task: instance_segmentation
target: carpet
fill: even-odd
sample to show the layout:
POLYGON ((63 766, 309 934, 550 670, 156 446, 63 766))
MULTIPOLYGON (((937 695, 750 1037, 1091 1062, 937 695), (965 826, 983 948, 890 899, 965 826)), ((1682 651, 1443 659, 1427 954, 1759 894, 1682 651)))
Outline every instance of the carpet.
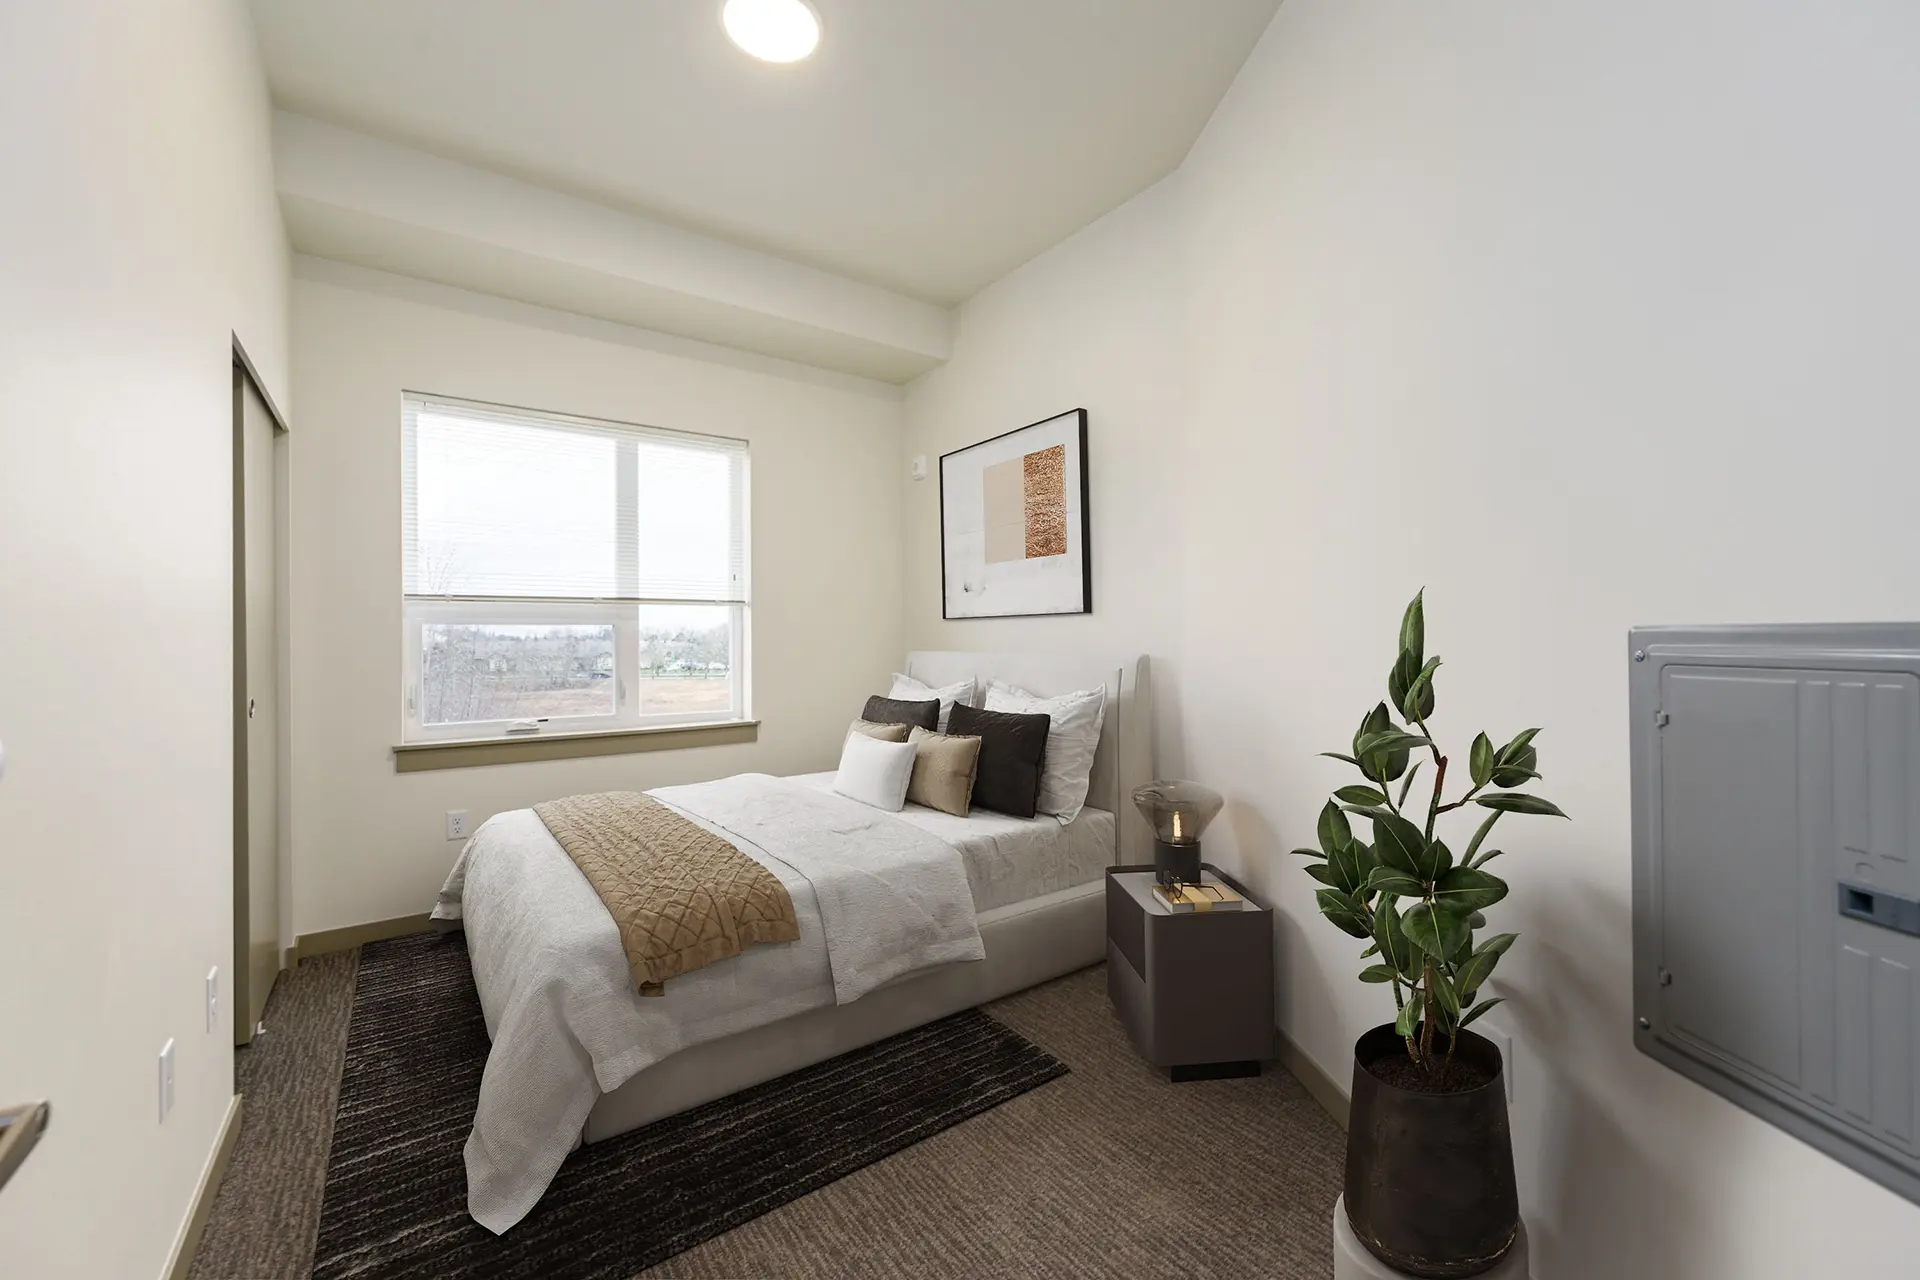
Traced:
POLYGON ((979 1011, 968 1011, 582 1150, 572 1155, 532 1214, 498 1238, 467 1217, 463 1151, 489 1046, 462 935, 404 937, 362 948, 312 1270, 315 1280, 382 1277, 628 1277, 1068 1072, 1066 1064, 979 1011))

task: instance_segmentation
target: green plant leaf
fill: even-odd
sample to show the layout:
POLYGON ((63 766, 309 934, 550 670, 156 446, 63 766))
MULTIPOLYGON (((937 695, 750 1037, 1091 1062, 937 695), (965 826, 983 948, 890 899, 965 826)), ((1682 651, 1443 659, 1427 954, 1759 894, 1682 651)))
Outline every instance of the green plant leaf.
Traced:
POLYGON ((1371 868, 1370 859, 1363 852, 1364 847, 1350 840, 1337 849, 1329 860, 1329 864, 1337 880, 1337 886, 1350 895, 1359 895, 1366 884, 1371 868))
POLYGON ((1402 808, 1405 807, 1408 794, 1421 768, 1422 761, 1414 761, 1404 777, 1396 804, 1402 808))
POLYGON ((1380 949, 1377 943, 1369 946, 1361 953, 1361 958, 1366 959, 1379 954, 1380 949))
MULTIPOLYGON (((1537 727, 1525 730, 1500 749, 1496 756, 1495 764, 1522 764, 1521 755, 1528 750, 1533 739, 1542 731, 1537 727)), ((1532 768, 1532 764, 1524 764, 1524 767, 1532 768)))
POLYGON ((1393 810, 1377 806, 1347 805, 1343 807, 1348 813, 1373 819, 1384 816, 1396 816, 1393 810))
POLYGON ((1473 741, 1470 750, 1470 777, 1475 788, 1484 787, 1491 778, 1494 765, 1494 754, 1491 742, 1486 733, 1480 732, 1473 741))
POLYGON ((1402 930, 1413 945, 1437 960, 1444 961, 1457 944, 1460 933, 1465 930, 1464 912, 1455 912, 1449 908, 1422 901, 1408 908, 1400 920, 1402 930))
POLYGON ((1426 854, 1427 842, 1419 827, 1406 819, 1391 813, 1373 818, 1376 857, 1381 865, 1401 872, 1411 877, 1422 879, 1422 860, 1426 854))
POLYGON ((1435 703, 1433 684, 1433 675, 1442 661, 1437 656, 1428 660, 1424 667, 1420 669, 1409 683, 1398 704, 1405 719, 1409 721, 1423 721, 1433 714, 1435 703))
POLYGON ((1427 737, 1395 728, 1390 728, 1368 735, 1359 742, 1360 754, 1363 758, 1376 757, 1384 753, 1403 752, 1417 747, 1422 748, 1432 745, 1427 737))
POLYGON ((1297 848, 1289 851, 1291 856, 1300 856, 1316 860, 1328 857, 1325 852, 1316 848, 1297 848))
POLYGON ((1507 896, 1508 888, 1505 882, 1484 871, 1465 867, 1454 867, 1436 880, 1433 899, 1465 914, 1493 905, 1507 896))
POLYGON ((1373 937, 1383 959, 1403 975, 1411 975, 1419 964, 1418 951, 1405 936, 1398 910, 1392 896, 1383 896, 1375 906, 1373 937))
POLYGON ((1383 806, 1388 798, 1385 792, 1374 787, 1355 784, 1338 788, 1333 794, 1343 805, 1356 807, 1383 806))
POLYGON ((1428 844, 1426 851, 1419 860, 1419 875, 1425 881, 1431 883, 1439 879, 1448 872, 1453 865, 1453 856, 1444 842, 1436 839, 1428 844))
POLYGON ((1507 792, 1475 797, 1475 803, 1495 811, 1567 817, 1557 806, 1541 797, 1519 792, 1507 792))
POLYGON ((1500 849, 1492 849, 1474 859, 1469 865, 1476 868, 1482 867, 1494 858, 1501 856, 1504 851, 1500 849))
POLYGON ((1381 864, 1374 867, 1367 878, 1366 887, 1372 891, 1407 897, 1419 897, 1424 895, 1426 887, 1422 881, 1394 868, 1381 864))
POLYGON ((1403 649, 1398 652, 1389 674, 1387 686, 1389 705, 1411 724, 1416 718, 1414 714, 1406 710, 1407 694, 1420 673, 1421 661, 1418 655, 1403 649))
POLYGON ((1470 956, 1456 971, 1455 980, 1464 998, 1469 999, 1475 994, 1492 973, 1500 957, 1500 952, 1479 951, 1470 956))
POLYGON ((1503 1002, 1504 997, 1495 997, 1477 1003, 1460 1021, 1459 1027, 1463 1029, 1495 1006, 1503 1002))
POLYGON ((1322 807, 1317 824, 1317 834, 1320 845, 1329 857, 1342 847, 1352 843, 1352 834, 1347 818, 1336 803, 1330 800, 1322 807))
POLYGON ((1400 1010, 1395 1023, 1396 1032, 1404 1039, 1411 1036, 1419 1021, 1421 1002, 1420 995, 1416 992, 1400 1010))
POLYGON ((1320 752, 1321 756, 1338 760, 1359 768, 1363 768, 1360 761, 1351 755, 1335 752, 1320 752))
POLYGON ((1540 777, 1537 771, 1537 752, 1531 745, 1526 745, 1517 750, 1502 753, 1502 757, 1496 761, 1491 776, 1493 783, 1503 789, 1521 785, 1529 779, 1540 777))
POLYGON ((1386 983, 1395 980, 1399 976, 1395 970, 1385 965, 1371 965, 1362 970, 1359 977, 1362 982, 1371 983, 1386 983))
POLYGON ((1391 717, 1386 703, 1382 702, 1363 716, 1362 722, 1352 738, 1353 754, 1364 759, 1366 753, 1360 749, 1360 742, 1367 736, 1391 727, 1391 717))
POLYGON ((1518 935, 1513 933, 1505 933, 1483 940, 1475 950, 1475 954, 1488 953, 1497 955, 1503 953, 1512 946, 1518 935))
POLYGON ((1399 637, 1399 649, 1413 653, 1416 668, 1424 657, 1424 641, 1425 637, 1423 600, 1424 592, 1423 587, 1407 606, 1403 614, 1399 637))
POLYGON ((1392 730, 1391 717, 1387 704, 1383 701, 1368 713, 1354 739, 1354 755, 1363 762, 1360 766, 1362 772, 1382 785, 1397 780, 1406 771, 1409 750, 1405 747, 1380 749, 1375 754, 1361 748, 1362 741, 1372 736, 1392 730))
POLYGON ((1365 913, 1348 895, 1336 889, 1330 888, 1317 891, 1316 900, 1324 916, 1337 927, 1354 937, 1366 938, 1372 935, 1365 913))
POLYGON ((1436 1006, 1450 1016, 1457 1017, 1460 1011, 1460 1001, 1458 992, 1453 983, 1443 974, 1435 971, 1426 985, 1434 999, 1436 1006))
POLYGON ((1347 888, 1342 883, 1338 873, 1330 862, 1317 862, 1306 867, 1306 873, 1321 883, 1345 892, 1347 888))

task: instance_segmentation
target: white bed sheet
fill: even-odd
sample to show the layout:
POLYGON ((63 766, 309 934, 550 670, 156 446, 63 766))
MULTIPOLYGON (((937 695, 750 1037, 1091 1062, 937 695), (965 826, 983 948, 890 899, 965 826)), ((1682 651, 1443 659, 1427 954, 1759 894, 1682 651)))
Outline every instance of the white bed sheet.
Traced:
MULTIPOLYGON (((1066 826, 1048 814, 1025 819, 976 808, 965 818, 910 803, 894 815, 960 850, 977 912, 984 912, 1101 879, 1107 867, 1115 863, 1115 815, 1089 806, 1066 826)), ((823 791, 832 791, 834 772, 795 776, 789 780, 823 791)))

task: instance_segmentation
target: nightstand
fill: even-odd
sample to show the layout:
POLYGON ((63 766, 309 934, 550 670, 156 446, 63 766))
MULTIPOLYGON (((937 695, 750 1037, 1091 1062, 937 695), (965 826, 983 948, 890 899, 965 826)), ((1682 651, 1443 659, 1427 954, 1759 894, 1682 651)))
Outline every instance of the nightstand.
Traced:
POLYGON ((1275 1035, 1273 929, 1272 911, 1256 904, 1242 885, 1209 864, 1204 870, 1246 898, 1242 910, 1175 914, 1153 898, 1154 870, 1150 865, 1109 867, 1106 877, 1108 991, 1112 1004, 1143 1056, 1156 1067, 1169 1070, 1174 1082, 1259 1075, 1262 1062, 1273 1059, 1275 1035))

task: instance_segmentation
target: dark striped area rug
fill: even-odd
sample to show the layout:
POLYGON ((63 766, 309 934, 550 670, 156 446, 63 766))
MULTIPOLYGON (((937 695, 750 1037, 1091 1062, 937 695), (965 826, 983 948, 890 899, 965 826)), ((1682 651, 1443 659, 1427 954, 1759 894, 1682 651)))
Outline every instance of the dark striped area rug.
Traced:
POLYGON ((974 1009, 573 1153, 534 1212, 504 1236, 496 1237, 468 1218, 463 1156, 489 1045, 462 934, 413 936, 369 945, 362 950, 312 1273, 315 1278, 564 1277, 621 1280, 1067 1072, 1066 1064, 974 1009))

